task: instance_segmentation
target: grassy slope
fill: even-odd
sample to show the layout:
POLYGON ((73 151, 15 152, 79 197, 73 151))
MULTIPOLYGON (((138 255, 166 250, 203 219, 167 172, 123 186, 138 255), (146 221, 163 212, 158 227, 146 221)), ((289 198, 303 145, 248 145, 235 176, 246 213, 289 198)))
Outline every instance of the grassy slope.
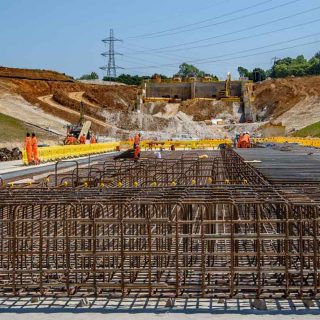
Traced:
POLYGON ((12 147, 15 147, 17 142, 23 143, 25 136, 27 132, 35 132, 38 137, 39 141, 46 139, 52 140, 50 139, 57 140, 56 136, 50 134, 40 129, 31 126, 24 123, 24 122, 9 116, 0 113, 0 148, 4 143, 8 143, 12 142, 12 147))
POLYGON ((320 122, 317 122, 313 124, 303 128, 300 130, 294 133, 293 136, 300 137, 308 137, 306 136, 315 137, 320 137, 320 122))
POLYGON ((15 141, 20 139, 23 140, 26 133, 28 129, 25 124, 21 121, 6 115, 0 114, 0 142, 6 142, 14 140, 15 141))

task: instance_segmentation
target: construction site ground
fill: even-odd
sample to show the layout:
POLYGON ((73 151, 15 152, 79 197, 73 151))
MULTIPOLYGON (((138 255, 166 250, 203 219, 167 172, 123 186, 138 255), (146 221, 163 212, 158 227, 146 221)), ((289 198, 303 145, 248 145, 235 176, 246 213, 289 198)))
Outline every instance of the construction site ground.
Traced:
POLYGON ((37 165, 31 165, 27 166, 23 164, 21 160, 8 161, 0 162, 0 177, 4 182, 9 183, 13 183, 17 185, 20 183, 24 184, 33 183, 46 178, 50 174, 54 174, 57 166, 57 172, 67 172, 74 169, 75 165, 75 162, 79 164, 80 168, 86 166, 95 164, 99 160, 114 156, 115 152, 109 152, 105 154, 86 156, 80 157, 67 160, 62 160, 58 162, 54 161, 44 163, 37 165))
POLYGON ((85 320, 89 319, 96 320, 110 319, 133 320, 166 319, 170 320, 179 319, 192 319, 196 318, 202 320, 217 319, 221 320, 256 319, 270 320, 275 318, 285 320, 294 319, 320 319, 319 310, 319 301, 313 307, 307 308, 301 300, 275 300, 269 299, 267 302, 268 311, 257 310, 250 308, 252 300, 245 300, 229 299, 225 300, 211 299, 183 299, 179 298, 175 299, 175 306, 171 308, 166 307, 167 299, 155 298, 148 299, 144 298, 106 299, 88 299, 88 305, 79 307, 80 299, 72 298, 70 299, 40 298, 38 302, 32 302, 31 298, 18 298, 0 299, 0 314, 4 319, 23 320, 29 319, 36 320, 47 320, 56 319, 57 316, 63 320, 75 319, 85 320))

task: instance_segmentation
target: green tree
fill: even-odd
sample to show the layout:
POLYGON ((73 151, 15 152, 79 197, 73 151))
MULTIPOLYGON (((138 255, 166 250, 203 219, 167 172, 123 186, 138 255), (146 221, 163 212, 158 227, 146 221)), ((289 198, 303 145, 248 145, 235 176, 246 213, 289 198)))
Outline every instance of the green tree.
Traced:
POLYGON ((260 68, 254 68, 252 72, 252 80, 255 82, 263 81, 267 78, 266 73, 266 71, 260 68))
POLYGON ((319 75, 320 73, 320 53, 319 51, 319 56, 318 58, 316 54, 313 58, 312 57, 309 61, 309 66, 307 70, 307 74, 312 75, 319 75))
POLYGON ((94 80, 99 79, 99 77, 97 73, 96 72, 92 72, 89 74, 85 74, 83 75, 78 79, 83 80, 94 80))
POLYGON ((276 64, 273 68, 273 77, 277 78, 281 78, 289 76, 289 70, 288 65, 283 63, 284 64, 276 64))
POLYGON ((201 71, 196 67, 190 64, 184 63, 182 63, 179 67, 179 71, 176 73, 181 77, 187 77, 191 75, 193 75, 197 77, 203 77, 207 74, 203 71, 201 71))
POLYGON ((316 58, 320 59, 320 51, 318 51, 314 56, 314 58, 316 58))
POLYGON ((126 74, 122 74, 115 78, 104 77, 103 80, 106 81, 112 81, 122 83, 129 85, 135 85, 139 86, 142 82, 142 81, 146 79, 150 79, 150 77, 148 76, 142 76, 126 74))
POLYGON ((300 77, 310 75, 320 75, 320 51, 318 51, 312 58, 308 60, 302 55, 298 55, 296 58, 286 57, 282 59, 278 59, 274 64, 269 70, 264 70, 260 68, 255 68, 252 72, 247 69, 243 67, 238 67, 239 75, 247 77, 251 80, 256 81, 264 80, 268 77, 275 78, 281 78, 291 76, 298 76, 300 77))
POLYGON ((241 77, 245 77, 249 78, 249 73, 248 69, 245 68, 241 66, 239 66, 238 69, 237 69, 240 76, 241 77))

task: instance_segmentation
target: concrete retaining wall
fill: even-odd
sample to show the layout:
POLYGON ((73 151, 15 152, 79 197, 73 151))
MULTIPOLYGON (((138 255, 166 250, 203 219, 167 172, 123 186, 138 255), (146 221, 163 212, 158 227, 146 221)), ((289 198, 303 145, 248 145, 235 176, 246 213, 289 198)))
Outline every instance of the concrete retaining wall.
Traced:
MULTIPOLYGON (((205 83, 201 82, 179 83, 153 83, 151 82, 146 84, 146 97, 158 97, 179 98, 183 100, 194 98, 212 98, 218 96, 220 91, 224 90, 225 86, 225 81, 219 82, 211 82, 205 83)), ((241 81, 231 81, 231 95, 241 97, 241 81)))

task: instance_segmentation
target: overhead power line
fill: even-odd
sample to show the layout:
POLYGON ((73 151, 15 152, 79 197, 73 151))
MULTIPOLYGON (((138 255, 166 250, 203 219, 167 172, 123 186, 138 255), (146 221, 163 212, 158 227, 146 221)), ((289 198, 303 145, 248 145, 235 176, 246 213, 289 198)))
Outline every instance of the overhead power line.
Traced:
MULTIPOLYGON (((276 52, 283 51, 291 49, 305 46, 313 44, 317 44, 320 43, 320 40, 315 40, 315 41, 304 43, 292 46, 281 48, 274 49, 262 52, 255 53, 247 55, 237 56, 224 59, 221 59, 209 61, 207 62, 214 63, 215 63, 227 61, 244 58, 253 57, 251 56, 256 56, 264 54, 276 52)), ((157 66, 157 68, 161 67, 162 66, 157 66)), ((199 64, 206 63, 204 62, 203 62, 199 64)), ((132 69, 130 68, 125 68, 128 69, 132 69)))
MULTIPOLYGON (((245 36, 228 40, 206 44, 195 46, 181 48, 177 48, 172 50, 168 50, 160 51, 160 53, 165 53, 181 51, 189 50, 194 49, 198 49, 208 47, 215 46, 223 44, 230 43, 242 40, 250 39, 263 36, 272 34, 304 26, 320 21, 320 18, 310 21, 309 21, 295 25, 278 29, 264 32, 252 35, 245 36)), ((142 52, 135 52, 138 54, 146 53, 144 52, 146 51, 142 52)))
MULTIPOLYGON (((150 27, 150 25, 154 24, 158 24, 162 22, 164 22, 170 20, 172 21, 173 17, 169 15, 165 17, 160 19, 153 19, 150 21, 144 20, 144 23, 140 24, 135 23, 134 25, 130 25, 126 27, 130 30, 134 29, 138 27, 146 26, 150 27)), ((221 1, 217 0, 210 0, 210 5, 203 7, 198 7, 197 5, 197 11, 200 12, 208 9, 214 7, 216 8, 230 0, 225 0, 221 1)), ((179 12, 179 18, 190 16, 190 12, 186 14, 186 12, 183 13, 179 12)), ((134 36, 132 37, 130 37, 126 38, 126 40, 130 38, 137 38, 134 36)), ((188 9, 186 6, 184 9, 188 9)))
MULTIPOLYGON (((187 61, 184 62, 191 63, 195 63, 200 64, 210 62, 214 62, 217 60, 212 61, 212 59, 214 59, 227 56, 232 56, 236 54, 239 54, 249 52, 266 48, 274 46, 285 43, 289 43, 292 42, 311 37, 318 35, 320 35, 320 32, 312 34, 306 35, 292 39, 285 41, 278 42, 271 44, 259 47, 243 50, 236 52, 221 55, 202 59, 198 59, 187 61)), ((166 67, 174 65, 175 64, 169 63, 171 64, 166 64, 155 66, 150 66, 144 68, 147 68, 166 67)), ((224 59, 220 60, 217 61, 224 61, 224 59)), ((273 49, 271 52, 274 51, 273 49)))
POLYGON ((320 43, 320 40, 315 40, 315 41, 304 43, 296 45, 283 48, 279 48, 266 51, 262 52, 254 53, 252 54, 239 56, 227 58, 225 59, 214 60, 200 63, 200 64, 210 62, 210 63, 217 62, 234 60, 235 59, 246 58, 263 54, 282 51, 295 48, 306 46, 308 45, 320 43))
MULTIPOLYGON (((169 52, 174 51, 173 48, 185 47, 184 46, 205 42, 206 41, 215 39, 231 35, 258 28, 268 25, 272 24, 289 19, 295 17, 308 13, 313 12, 320 9, 320 6, 319 6, 303 11, 290 15, 282 17, 269 21, 255 25, 247 27, 230 32, 214 36, 201 39, 182 43, 163 47, 150 49, 147 51, 150 53, 155 51, 160 53, 163 52, 169 52)), ((145 52, 145 51, 140 50, 133 53, 140 53, 145 52)))
POLYGON ((263 1, 257 4, 238 10, 237 10, 207 19, 198 21, 193 23, 187 24, 173 28, 166 29, 161 31, 150 33, 141 34, 136 36, 129 37, 126 39, 132 39, 143 38, 151 36, 155 36, 164 33, 177 30, 183 29, 192 26, 204 23, 210 21, 214 20, 228 16, 254 8, 263 5, 263 4, 271 2, 275 0, 266 0, 268 1, 263 1))
MULTIPOLYGON (((291 1, 268 8, 267 8, 247 14, 229 19, 214 23, 187 29, 182 30, 170 33, 160 34, 162 35, 148 36, 144 36, 145 39, 150 38, 160 37, 174 35, 176 34, 188 32, 201 29, 219 25, 232 22, 253 16, 260 14, 263 14, 270 11, 286 6, 290 5, 297 2, 302 1, 300 0, 291 0, 291 1)), ((270 1, 265 1, 267 2, 274 1, 272 0, 268 0, 270 1)))

